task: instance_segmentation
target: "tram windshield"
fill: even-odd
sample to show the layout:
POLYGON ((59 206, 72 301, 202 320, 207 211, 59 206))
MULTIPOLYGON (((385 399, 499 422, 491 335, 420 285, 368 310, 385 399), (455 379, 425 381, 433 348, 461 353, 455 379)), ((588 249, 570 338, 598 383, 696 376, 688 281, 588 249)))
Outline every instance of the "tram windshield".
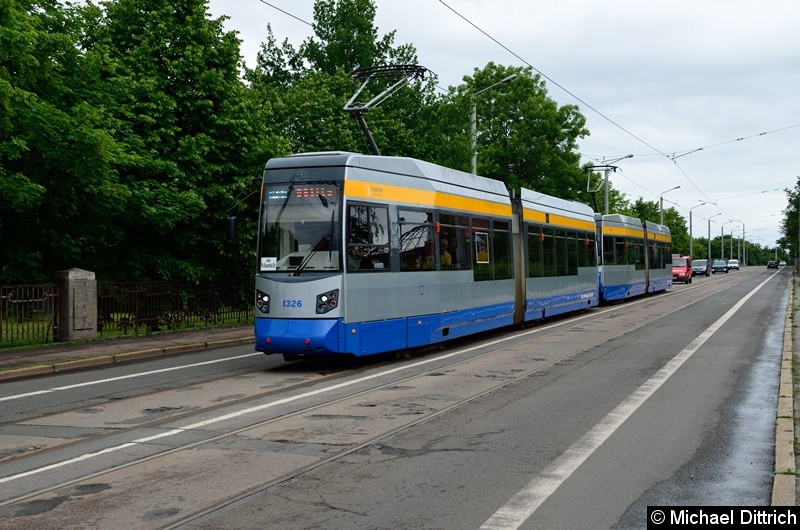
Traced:
POLYGON ((341 270, 340 259, 340 219, 341 187, 334 183, 303 183, 266 184, 262 195, 261 216, 259 225, 258 272, 271 272, 290 271, 297 275, 307 272, 336 272, 341 270))

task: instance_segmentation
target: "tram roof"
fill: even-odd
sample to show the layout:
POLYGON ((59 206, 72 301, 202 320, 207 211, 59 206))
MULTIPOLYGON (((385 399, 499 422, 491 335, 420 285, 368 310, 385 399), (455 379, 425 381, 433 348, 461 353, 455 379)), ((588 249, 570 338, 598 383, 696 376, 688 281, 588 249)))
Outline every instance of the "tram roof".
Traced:
POLYGON ((452 185, 458 188, 467 188, 508 198, 508 192, 503 181, 475 175, 409 157, 395 157, 370 155, 348 152, 332 151, 334 152, 318 152, 297 154, 282 158, 270 160, 267 164, 267 169, 278 169, 298 167, 322 167, 343 166, 424 179, 430 181, 434 187, 442 191, 453 191, 452 185))
POLYGON ((561 212, 572 215, 577 214, 586 216, 590 218, 594 218, 594 212, 592 208, 583 203, 576 201, 558 198, 524 188, 520 189, 520 197, 523 202, 523 206, 527 206, 527 203, 531 203, 550 212, 561 212))
MULTIPOLYGON (((637 218, 621 214, 611 214, 603 215, 597 214, 596 218, 602 219, 603 223, 607 225, 633 226, 640 229, 644 228, 643 222, 637 218)), ((654 222, 647 222, 646 225, 649 232, 660 234, 670 234, 670 231, 668 227, 654 222)))

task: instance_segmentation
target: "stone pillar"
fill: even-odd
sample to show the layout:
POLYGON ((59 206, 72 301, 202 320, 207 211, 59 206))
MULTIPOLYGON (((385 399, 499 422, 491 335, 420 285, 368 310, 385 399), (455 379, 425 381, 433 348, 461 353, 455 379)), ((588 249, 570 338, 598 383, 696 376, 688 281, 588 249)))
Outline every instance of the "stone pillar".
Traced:
POLYGON ((56 281, 59 286, 59 302, 60 320, 58 328, 58 341, 65 341, 96 338, 97 332, 97 285, 94 272, 74 268, 56 273, 56 281))

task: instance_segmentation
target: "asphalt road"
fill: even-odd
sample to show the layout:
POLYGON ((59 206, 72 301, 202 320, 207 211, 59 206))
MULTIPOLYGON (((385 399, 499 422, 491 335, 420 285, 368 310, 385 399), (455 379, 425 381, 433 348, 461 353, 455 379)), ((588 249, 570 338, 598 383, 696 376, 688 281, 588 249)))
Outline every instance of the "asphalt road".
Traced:
POLYGON ((241 346, 153 362, 0 385, 0 528, 130 527, 451 528, 642 528, 647 505, 769 505, 772 482, 777 388, 790 275, 757 269, 697 279, 690 285, 674 286, 669 293, 592 311, 525 330, 488 335, 407 360, 379 359, 366 363, 287 364, 241 346))

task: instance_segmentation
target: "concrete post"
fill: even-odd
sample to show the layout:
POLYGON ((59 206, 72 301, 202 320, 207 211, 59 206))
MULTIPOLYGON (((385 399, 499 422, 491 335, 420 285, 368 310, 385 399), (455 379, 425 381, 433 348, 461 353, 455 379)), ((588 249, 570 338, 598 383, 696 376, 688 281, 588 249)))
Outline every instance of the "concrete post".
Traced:
POLYGON ((58 341, 66 341, 95 338, 97 334, 97 283, 93 272, 74 268, 56 273, 56 281, 59 286, 59 300, 60 320, 58 328, 58 341))

